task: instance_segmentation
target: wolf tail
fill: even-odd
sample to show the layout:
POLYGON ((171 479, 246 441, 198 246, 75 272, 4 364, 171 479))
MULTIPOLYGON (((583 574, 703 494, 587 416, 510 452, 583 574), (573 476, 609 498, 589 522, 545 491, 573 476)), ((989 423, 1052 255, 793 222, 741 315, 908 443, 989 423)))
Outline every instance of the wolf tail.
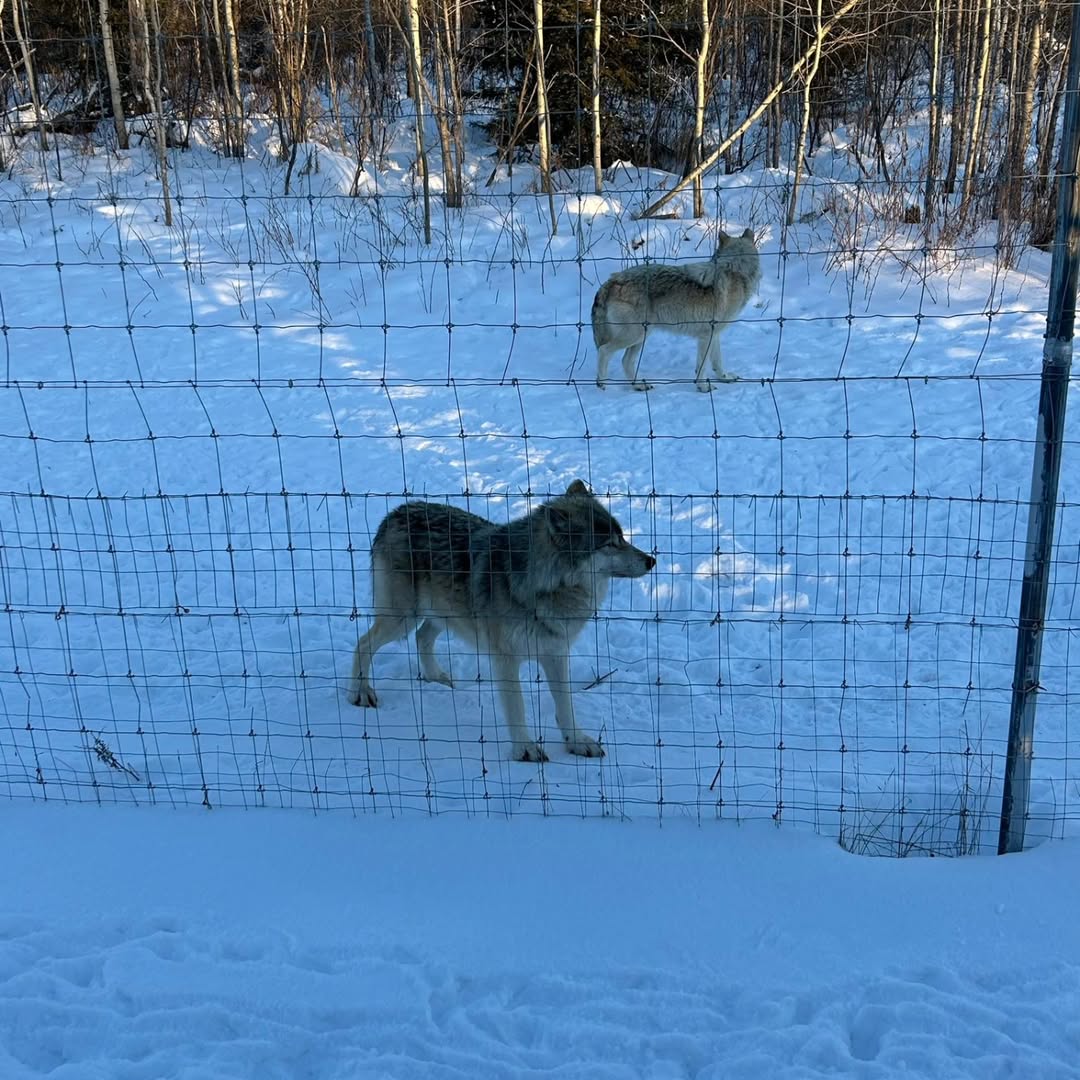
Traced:
POLYGON ((595 345, 598 347, 606 343, 608 335, 606 316, 607 303, 611 284, 609 280, 603 284, 596 294, 591 309, 591 319, 595 345))

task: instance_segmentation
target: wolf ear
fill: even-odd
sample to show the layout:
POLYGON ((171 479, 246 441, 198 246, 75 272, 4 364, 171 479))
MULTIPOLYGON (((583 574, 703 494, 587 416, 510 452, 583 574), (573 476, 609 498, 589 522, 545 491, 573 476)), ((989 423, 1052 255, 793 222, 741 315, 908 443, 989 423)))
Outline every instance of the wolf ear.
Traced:
POLYGON ((572 496, 588 495, 591 494, 589 489, 585 482, 580 479, 575 479, 567 489, 566 494, 572 496))
POLYGON ((741 236, 745 239, 756 240, 755 234, 752 227, 748 227, 741 236))

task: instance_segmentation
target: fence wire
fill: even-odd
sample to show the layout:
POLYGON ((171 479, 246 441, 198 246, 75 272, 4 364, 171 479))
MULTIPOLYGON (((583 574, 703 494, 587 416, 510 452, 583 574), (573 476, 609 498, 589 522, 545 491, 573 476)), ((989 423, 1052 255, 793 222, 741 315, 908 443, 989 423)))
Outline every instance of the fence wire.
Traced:
MULTIPOLYGON (((432 162, 432 242, 426 243, 412 113, 403 93, 386 115, 327 109, 344 131, 380 123, 383 151, 359 162, 327 120, 290 154, 271 104, 250 93, 243 118, 247 152, 236 160, 220 153, 220 119, 190 115, 184 143, 166 151, 173 225, 166 226, 151 114, 129 122, 148 137, 119 152, 105 118, 81 133, 29 131, 27 81, 11 80, 0 197, 0 591, 0 792, 12 798, 403 813, 770 819, 807 824, 858 851, 891 854, 991 851, 997 840, 1050 256, 1009 241, 989 218, 934 228, 905 212, 923 201, 917 109, 896 120, 885 146, 893 176, 822 128, 810 150, 798 215, 785 225, 793 177, 746 146, 742 168, 706 174, 704 216, 693 219, 689 190, 673 202, 678 217, 635 218, 678 179, 658 168, 611 161, 599 195, 588 167, 556 170, 550 200, 528 152, 497 160, 480 105, 467 117, 464 208, 446 207, 435 123, 423 134, 432 162), (658 565, 647 577, 617 582, 572 648, 571 680, 579 725, 604 745, 605 758, 573 758, 562 749, 545 681, 533 665, 522 669, 530 725, 551 758, 542 765, 514 761, 487 659, 460 638, 438 641, 454 689, 421 680, 414 639, 381 650, 373 665, 380 706, 356 709, 346 698, 351 650, 373 615, 369 550, 382 518, 405 499, 427 499, 506 524, 562 492, 579 477, 658 565), (643 394, 614 377, 599 390, 590 314, 598 286, 625 266, 708 259, 720 229, 754 228, 763 270, 757 293, 722 337, 724 365, 741 378, 703 395, 693 387, 694 342, 657 332, 642 353, 643 394)), ((1080 819, 1078 750, 1068 724, 1075 693, 1080 494, 1065 464, 1045 643, 1029 836, 1063 836, 1080 819)), ((56 82, 45 115, 70 116, 72 91, 56 82)), ((801 93, 788 89, 783 115, 796 116, 801 93)))

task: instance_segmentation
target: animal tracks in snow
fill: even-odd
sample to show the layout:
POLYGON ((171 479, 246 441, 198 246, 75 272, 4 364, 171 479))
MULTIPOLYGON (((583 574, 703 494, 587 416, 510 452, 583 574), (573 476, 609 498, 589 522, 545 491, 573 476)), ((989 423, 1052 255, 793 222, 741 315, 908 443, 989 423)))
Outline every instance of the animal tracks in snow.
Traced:
POLYGON ((518 973, 465 977, 402 948, 313 947, 276 931, 222 934, 171 920, 124 925, 103 923, 54 928, 21 917, 0 923, 0 1073, 13 1080, 41 1077, 125 1080, 351 1077, 691 1077, 703 1080, 737 1077, 893 1076, 1006 1077, 1021 1060, 1040 1078, 1073 1077, 1080 1054, 1080 1028, 1068 1003, 1080 994, 1080 969, 1062 964, 1035 979, 1021 974, 969 980, 946 968, 818 986, 782 995, 717 976, 715 980, 670 973, 630 971, 572 977, 518 973))

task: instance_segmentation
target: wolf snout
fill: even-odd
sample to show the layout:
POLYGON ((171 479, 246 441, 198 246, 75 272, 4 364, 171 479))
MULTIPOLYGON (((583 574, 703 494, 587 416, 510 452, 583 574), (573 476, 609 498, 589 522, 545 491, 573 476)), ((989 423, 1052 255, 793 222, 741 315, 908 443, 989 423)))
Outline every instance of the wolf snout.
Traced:
POLYGON ((636 548, 632 548, 631 561, 620 570, 615 572, 614 576, 635 578, 643 576, 649 572, 656 566, 657 562, 655 558, 636 548))

